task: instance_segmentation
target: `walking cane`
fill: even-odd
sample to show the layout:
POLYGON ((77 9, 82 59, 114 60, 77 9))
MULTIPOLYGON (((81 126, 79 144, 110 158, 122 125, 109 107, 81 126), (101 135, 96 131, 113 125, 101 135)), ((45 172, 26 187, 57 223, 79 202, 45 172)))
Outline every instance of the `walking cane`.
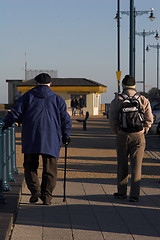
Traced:
POLYGON ((68 143, 65 143, 65 159, 64 172, 64 191, 63 202, 65 202, 66 198, 66 173, 67 159, 67 147, 68 143))

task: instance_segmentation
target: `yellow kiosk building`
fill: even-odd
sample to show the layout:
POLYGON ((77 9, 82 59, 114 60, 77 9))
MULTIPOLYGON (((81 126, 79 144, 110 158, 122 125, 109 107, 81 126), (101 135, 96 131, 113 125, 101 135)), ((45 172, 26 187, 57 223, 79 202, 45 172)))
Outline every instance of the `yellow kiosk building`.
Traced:
MULTIPOLYGON (((97 115, 100 113, 101 109, 101 94, 107 90, 106 86, 95 81, 83 78, 52 78, 51 90, 56 94, 60 95, 65 101, 67 105, 67 108, 70 115, 71 113, 71 100, 74 96, 78 100, 80 95, 82 95, 84 100, 84 114, 87 110, 88 111, 90 115, 97 115)), ((5 80, 8 84, 8 103, 12 105, 15 101, 18 95, 19 94, 23 95, 24 93, 28 91, 32 88, 35 87, 35 81, 36 80, 33 79, 29 80, 5 80)))

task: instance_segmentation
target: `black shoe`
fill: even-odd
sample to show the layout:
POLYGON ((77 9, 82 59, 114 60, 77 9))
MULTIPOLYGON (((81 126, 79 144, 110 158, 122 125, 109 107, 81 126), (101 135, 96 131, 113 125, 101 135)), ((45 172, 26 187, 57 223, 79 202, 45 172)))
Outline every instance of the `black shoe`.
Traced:
POLYGON ((42 202, 44 201, 45 197, 41 195, 39 198, 43 201, 42 202))
POLYGON ((44 200, 43 203, 43 205, 49 205, 47 206, 51 205, 51 201, 44 200))
POLYGON ((130 197, 129 200, 131 202, 138 202, 139 200, 139 198, 137 197, 130 197))
POLYGON ((32 195, 29 201, 31 202, 29 203, 34 203, 38 202, 38 198, 42 195, 40 194, 42 193, 38 192, 33 194, 32 195))
POLYGON ((46 196, 40 196, 41 201, 42 199, 43 205, 51 205, 51 201, 47 201, 45 197, 46 196))
POLYGON ((127 195, 125 194, 121 194, 117 192, 115 193, 113 194, 115 195, 113 195, 115 199, 123 199, 127 198, 127 195))

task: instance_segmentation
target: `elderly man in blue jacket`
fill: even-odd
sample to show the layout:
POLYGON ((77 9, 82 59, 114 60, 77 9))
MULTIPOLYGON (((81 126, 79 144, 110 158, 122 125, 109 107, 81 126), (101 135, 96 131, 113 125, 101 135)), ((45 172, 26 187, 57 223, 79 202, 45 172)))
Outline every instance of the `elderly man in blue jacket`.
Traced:
POLYGON ((67 112, 65 101, 61 97, 57 95, 50 89, 51 83, 51 78, 47 73, 42 73, 35 77, 36 87, 35 87, 20 97, 8 113, 4 120, 4 125, 3 130, 9 127, 15 122, 22 122, 22 151, 24 154, 24 173, 27 186, 31 193, 30 203, 34 203, 38 201, 38 198, 42 199, 43 205, 51 205, 52 193, 56 185, 57 175, 57 161, 62 143, 66 144, 70 142, 71 120, 69 115, 67 112), (40 186, 37 172, 39 163, 39 155, 41 155, 43 160, 43 166, 42 181, 40 186))

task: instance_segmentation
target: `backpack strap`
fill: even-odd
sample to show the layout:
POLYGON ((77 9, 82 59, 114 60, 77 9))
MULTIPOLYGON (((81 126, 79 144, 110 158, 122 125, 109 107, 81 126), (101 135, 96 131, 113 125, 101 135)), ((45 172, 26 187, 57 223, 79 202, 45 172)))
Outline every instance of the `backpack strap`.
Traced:
POLYGON ((133 97, 130 99, 136 99, 137 100, 140 96, 140 95, 137 91, 134 96, 133 94, 133 97))
POLYGON ((137 92, 130 98, 126 93, 122 92, 122 93, 117 95, 121 96, 124 100, 130 99, 129 100, 133 99, 137 100, 140 96, 141 95, 137 92))
POLYGON ((130 99, 128 95, 124 93, 122 93, 117 95, 121 96, 124 100, 130 99))

